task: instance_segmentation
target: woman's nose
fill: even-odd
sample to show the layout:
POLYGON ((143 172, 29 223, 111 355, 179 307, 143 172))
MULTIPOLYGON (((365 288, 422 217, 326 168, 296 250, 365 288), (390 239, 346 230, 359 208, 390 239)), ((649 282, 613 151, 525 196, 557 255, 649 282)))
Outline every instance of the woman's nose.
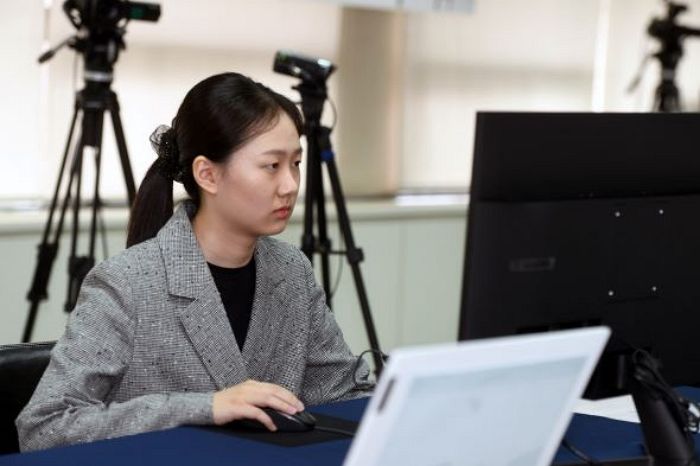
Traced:
POLYGON ((279 191, 281 195, 288 195, 293 194, 297 192, 299 188, 299 179, 296 173, 293 173, 292 170, 286 170, 282 177, 280 184, 279 191))

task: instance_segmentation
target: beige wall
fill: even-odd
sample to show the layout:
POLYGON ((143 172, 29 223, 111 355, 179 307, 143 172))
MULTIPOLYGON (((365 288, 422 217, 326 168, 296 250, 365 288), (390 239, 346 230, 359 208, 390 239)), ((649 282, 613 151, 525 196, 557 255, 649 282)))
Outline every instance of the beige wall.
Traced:
MULTIPOLYGON (((350 194, 383 194, 403 188, 426 189, 466 189, 470 175, 474 114, 478 109, 539 110, 591 110, 594 97, 608 110, 645 110, 650 107, 653 88, 658 80, 658 69, 652 64, 636 94, 624 93, 644 52, 655 47, 644 32, 651 15, 663 13, 663 5, 655 0, 533 0, 492 0, 476 2, 472 13, 417 13, 342 7, 339 2, 315 0, 164 0, 162 19, 157 23, 131 22, 126 35, 127 48, 117 63, 114 88, 119 92, 125 129, 136 179, 140 179, 153 157, 146 138, 155 126, 170 121, 186 90, 204 76, 224 70, 239 70, 296 99, 296 93, 289 88, 296 80, 270 71, 275 50, 285 48, 331 59, 341 66, 329 81, 330 92, 338 104, 339 119, 333 138, 344 184, 350 194)), ((74 86, 81 86, 79 74, 74 80, 74 54, 62 51, 49 64, 39 68, 35 61, 45 38, 53 44, 74 31, 60 9, 62 2, 54 1, 45 19, 41 0, 4 0, 0 5, 0 44, 2 48, 0 128, 4 151, 0 152, 0 198, 50 194, 72 111, 74 86)), ((700 40, 688 39, 678 79, 689 109, 697 109, 700 53, 700 40)), ((105 134, 103 195, 122 198, 124 190, 110 130, 105 134)), ((700 9, 691 4, 691 12, 680 17, 684 23, 700 25, 700 9)), ((332 112, 326 111, 324 122, 330 124, 332 112)))
MULTIPOLYGON (((466 217, 466 204, 462 201, 440 206, 398 206, 391 203, 349 203, 349 209, 355 241, 365 254, 361 269, 378 335, 384 350, 409 344, 450 341, 456 340, 462 271, 466 217)), ((33 214, 0 214, 0 255, 6 265, 0 268, 0 278, 3 307, 0 316, 0 344, 14 343, 20 340, 30 305, 25 297, 30 286, 44 215, 33 214)), ((351 270, 343 256, 331 257, 331 275, 335 284, 340 258, 343 263, 336 293, 333 298, 336 316, 351 347, 358 353, 369 348, 351 270)), ((49 299, 41 304, 35 328, 34 341, 55 340, 62 334, 66 319, 63 306, 66 297, 68 241, 70 235, 66 233, 55 263, 49 289, 49 299)), ((122 249, 125 238, 125 211, 107 210, 109 255, 122 249)), ((280 238, 299 246, 302 230, 302 209, 299 205, 289 226, 280 238)), ((335 248, 342 248, 334 210, 329 206, 328 234, 335 248)), ((97 261, 102 259, 101 243, 99 243, 97 261)), ((80 240, 85 244, 85 236, 80 240)))
MULTIPOLYGON (((659 72, 654 64, 650 65, 637 92, 628 96, 624 91, 644 53, 655 46, 643 33, 651 16, 664 12, 660 1, 650 0, 531 0, 478 0, 473 14, 425 14, 343 8, 333 2, 305 0, 164 0, 162 20, 156 24, 134 22, 128 27, 127 46, 117 65, 115 86, 121 100, 124 124, 136 178, 140 179, 154 157, 146 139, 156 125, 170 121, 186 90, 205 75, 225 70, 240 70, 295 99, 294 79, 271 72, 273 52, 282 47, 335 60, 341 67, 329 82, 340 115, 334 137, 343 183, 349 194, 387 193, 399 188, 434 189, 466 189, 470 175, 474 114, 479 109, 526 110, 591 110, 595 94, 602 99, 604 110, 647 110, 659 72), (594 77, 602 77, 594 90, 594 77)), ((55 1, 44 27, 43 4, 40 0, 3 0, 0 4, 0 42, 3 64, 0 68, 0 139, 0 199, 50 194, 73 104, 73 54, 64 50, 50 64, 40 68, 35 61, 45 36, 53 43, 73 31, 55 1)), ((427 217, 408 223, 390 221, 391 214, 358 224, 358 243, 368 250, 367 272, 383 335, 390 345, 447 338, 455 321, 462 252, 463 216, 427 217), (434 325, 423 328, 423 313, 437 297, 419 292, 424 289, 437 290, 447 301, 435 308, 434 325), (425 269, 425 257, 435 257, 425 269)), ((0 328, 0 342, 16 341, 26 308, 25 296, 34 262, 40 229, 0 235, 0 257, 16 266, 0 268, 1 290, 6 307, 0 328)), ((64 295, 65 261, 58 260, 49 311, 43 313, 38 325, 38 338, 55 338, 62 326, 61 304, 64 295)), ((690 110, 698 107, 700 40, 687 39, 685 60, 681 64, 679 82, 690 110)), ((123 197, 123 184, 110 130, 106 132, 102 194, 107 197, 123 197)), ((342 319, 356 319, 359 314, 347 268, 339 294, 342 319)), ((692 13, 680 16, 683 23, 700 25, 700 8, 691 3, 692 13)), ((115 223, 110 252, 115 253, 122 247, 121 224, 115 223)), ((357 348, 363 346, 358 320, 346 325, 357 348)), ((298 225, 289 232, 291 242, 298 243, 298 225)), ((0 218, 0 230, 13 221, 0 218)), ((332 112, 327 111, 323 121, 330 125, 332 112)))

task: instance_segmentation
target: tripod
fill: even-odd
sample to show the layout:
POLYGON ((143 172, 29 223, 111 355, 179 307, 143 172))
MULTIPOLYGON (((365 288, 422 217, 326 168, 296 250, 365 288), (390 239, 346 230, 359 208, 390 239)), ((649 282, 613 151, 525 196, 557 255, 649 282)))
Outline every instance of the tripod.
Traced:
POLYGON ((301 249, 313 264, 313 253, 318 252, 321 256, 322 281, 328 306, 331 308, 329 262, 329 256, 332 252, 330 239, 327 234, 327 222, 324 196, 322 162, 325 163, 329 177, 340 228, 346 247, 345 256, 352 269, 354 281, 375 366, 375 375, 379 376, 383 367, 382 355, 371 312, 363 279, 359 265, 364 258, 362 250, 356 247, 353 236, 330 139, 331 129, 321 125, 320 121, 324 103, 327 97, 325 82, 317 80, 305 80, 293 88, 299 92, 302 98, 301 104, 305 122, 305 132, 308 148, 304 224, 301 249), (314 209, 317 214, 318 242, 314 235, 314 209))
POLYGON ((40 302, 48 297, 47 289, 54 262, 57 254, 65 218, 69 204, 72 208, 71 248, 68 264, 69 282, 64 310, 69 313, 75 306, 82 281, 95 263, 95 253, 97 226, 97 217, 101 207, 99 191, 101 152, 104 112, 109 111, 112 121, 130 206, 133 204, 136 190, 119 113, 119 106, 117 96, 110 88, 112 73, 99 70, 92 70, 88 68, 85 73, 85 87, 76 94, 74 111, 64 152, 41 243, 39 244, 37 262, 31 286, 27 298, 31 303, 22 339, 23 343, 31 340, 36 317, 40 302), (84 256, 76 256, 80 223, 82 175, 84 153, 87 148, 91 148, 95 161, 95 179, 90 222, 88 255, 84 256), (66 172, 71 145, 79 116, 82 115, 80 129, 70 163, 70 169, 66 172), (65 175, 69 180, 63 196, 57 225, 53 229, 54 221, 62 186, 65 175))

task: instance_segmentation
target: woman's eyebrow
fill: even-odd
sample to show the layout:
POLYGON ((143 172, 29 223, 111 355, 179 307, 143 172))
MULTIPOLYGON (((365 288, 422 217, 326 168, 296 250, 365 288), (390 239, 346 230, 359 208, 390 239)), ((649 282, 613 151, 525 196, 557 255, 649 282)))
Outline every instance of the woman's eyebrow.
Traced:
POLYGON ((303 148, 299 147, 298 148, 290 152, 280 149, 272 149, 262 152, 261 155, 268 155, 285 156, 289 155, 293 156, 302 154, 302 149, 303 148))

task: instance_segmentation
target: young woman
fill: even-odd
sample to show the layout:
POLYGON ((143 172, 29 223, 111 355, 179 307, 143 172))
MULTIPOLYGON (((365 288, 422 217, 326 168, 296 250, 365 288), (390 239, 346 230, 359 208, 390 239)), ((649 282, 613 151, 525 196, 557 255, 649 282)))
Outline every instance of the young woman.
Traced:
POLYGON ((221 424, 240 419, 255 419, 274 431, 274 424, 262 408, 268 407, 294 414, 310 405, 366 395, 369 369, 363 362, 355 372, 357 359, 351 354, 315 280, 311 264, 297 248, 268 237, 284 230, 299 191, 302 119, 293 102, 240 74, 225 73, 205 79, 188 92, 170 128, 160 127, 150 138, 159 156, 145 176, 132 211, 127 242, 128 249, 96 266, 84 280, 78 302, 64 333, 52 353, 51 361, 31 400, 16 421, 22 450, 32 450, 126 435, 187 424, 221 424), (173 181, 182 182, 190 198, 173 213, 173 181))

